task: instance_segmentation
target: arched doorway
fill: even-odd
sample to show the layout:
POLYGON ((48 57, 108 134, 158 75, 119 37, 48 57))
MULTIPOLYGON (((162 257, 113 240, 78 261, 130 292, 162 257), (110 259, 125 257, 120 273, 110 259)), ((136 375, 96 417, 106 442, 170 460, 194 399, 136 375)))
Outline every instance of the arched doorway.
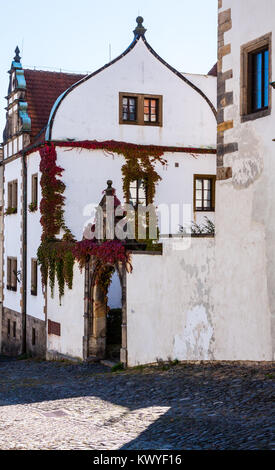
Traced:
POLYGON ((94 359, 98 360, 107 358, 117 362, 121 362, 127 366, 127 323, 126 300, 126 270, 124 264, 119 262, 114 265, 107 264, 103 266, 94 260, 90 260, 89 265, 86 269, 86 294, 87 304, 85 319, 84 350, 84 357, 89 360, 94 359), (114 300, 114 295, 108 297, 108 291, 112 289, 110 281, 112 278, 116 279, 116 300, 114 300), (120 301, 118 305, 118 287, 120 291, 120 301))
POLYGON ((106 358, 116 362, 120 362, 120 352, 122 340, 122 291, 120 280, 118 274, 115 269, 111 276, 107 296, 107 308, 106 331, 106 358))

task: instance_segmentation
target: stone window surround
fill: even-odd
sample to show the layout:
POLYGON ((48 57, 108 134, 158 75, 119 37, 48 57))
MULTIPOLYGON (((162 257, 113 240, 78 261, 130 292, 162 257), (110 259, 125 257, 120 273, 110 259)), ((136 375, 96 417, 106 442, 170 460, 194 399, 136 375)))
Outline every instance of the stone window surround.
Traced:
POLYGON ((162 127, 163 123, 163 96, 161 95, 144 94, 136 93, 123 92, 119 92, 119 124, 134 125, 151 126, 155 126, 162 127), (129 97, 136 98, 137 102, 137 117, 136 121, 127 121, 123 120, 123 97, 129 97), (152 99, 156 99, 158 103, 158 118, 157 122, 144 122, 144 99, 147 98, 152 99))
POLYGON ((248 98, 249 98, 249 86, 250 88, 248 73, 248 60, 249 54, 259 51, 265 47, 268 47, 269 53, 269 84, 272 80, 272 34, 271 32, 245 44, 241 46, 241 54, 240 61, 241 65, 240 72, 240 106, 241 122, 245 122, 253 120, 267 116, 271 114, 272 98, 271 87, 269 87, 269 104, 267 109, 260 110, 255 112, 250 112, 249 107, 250 106, 248 98))

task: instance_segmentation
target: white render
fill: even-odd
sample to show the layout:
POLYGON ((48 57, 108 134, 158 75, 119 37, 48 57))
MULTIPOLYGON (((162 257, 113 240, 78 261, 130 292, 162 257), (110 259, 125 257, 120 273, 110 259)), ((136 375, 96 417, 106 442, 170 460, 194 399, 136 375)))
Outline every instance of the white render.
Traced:
POLYGON ((83 359, 83 346, 84 324, 84 269, 82 273, 76 264, 74 267, 74 274, 73 287, 72 291, 65 287, 65 294, 60 301, 57 283, 55 283, 54 296, 52 298, 48 288, 47 305, 47 319, 57 322, 61 324, 61 336, 51 335, 53 334, 47 335, 47 347, 48 357, 51 358, 58 357, 58 355, 64 355, 76 358, 77 359, 83 359))
MULTIPOLYGON (((216 122, 215 117, 208 103, 199 94, 164 65, 148 50, 141 38, 134 48, 119 60, 96 75, 84 80, 67 95, 58 108, 54 119, 51 138, 55 140, 62 140, 70 138, 77 140, 115 140, 140 144, 157 145, 199 147, 216 147, 216 122), (159 95, 163 95, 163 127, 151 126, 119 125, 119 92, 144 93, 159 95)), ((204 80, 212 81, 211 98, 215 96, 213 90, 216 79, 211 77, 204 80)))
POLYGON ((6 164, 4 176, 5 177, 4 190, 5 203, 4 208, 5 211, 8 205, 7 200, 8 188, 8 184, 10 181, 17 180, 18 186, 17 212, 18 213, 4 216, 4 249, 3 266, 4 272, 3 281, 4 307, 8 308, 17 312, 21 312, 21 307, 20 302, 21 298, 20 287, 20 283, 17 283, 17 292, 7 290, 6 286, 7 282, 7 257, 12 257, 17 258, 17 270, 20 271, 21 267, 22 232, 21 219, 22 204, 21 200, 22 168, 22 161, 18 159, 6 164))
MULTIPOLYGON (((31 295, 31 258, 37 259, 37 250, 41 241, 41 233, 42 233, 40 221, 41 214, 39 209, 39 205, 41 200, 41 188, 39 183, 38 185, 38 209, 34 212, 28 212, 27 223, 27 241, 28 239, 27 248, 27 314, 32 316, 41 320, 45 320, 44 307, 45 302, 42 287, 40 268, 38 268, 37 285, 37 296, 31 295)), ((32 188, 32 175, 38 173, 39 180, 41 175, 39 170, 40 158, 39 152, 35 152, 27 156, 26 160, 27 164, 27 184, 28 206, 31 202, 32 188)))
MULTIPOLYGON (((225 358, 225 350, 231 351, 231 359, 274 360, 275 270, 275 213, 274 209, 275 141, 274 108, 269 116, 241 123, 240 116, 240 50, 241 46, 264 35, 272 32, 272 53, 269 58, 273 66, 272 78, 274 82, 275 46, 274 41, 275 19, 275 4, 273 0, 241 2, 237 0, 223 0, 221 12, 231 8, 232 28, 224 34, 225 44, 231 43, 231 53, 222 58, 222 72, 233 69, 233 78, 226 81, 226 91, 233 91, 234 104, 225 108, 225 121, 233 119, 235 126, 224 133, 225 143, 238 142, 239 151, 224 156, 224 166, 232 166, 232 178, 224 181, 218 181, 216 187, 216 260, 215 307, 223 319, 223 329, 218 328, 216 333, 218 344, 218 358, 225 358), (231 335, 222 335, 226 331, 231 331, 231 335)), ((274 90, 272 100, 274 105, 274 90)))
MULTIPOLYGON (((58 107, 52 123, 52 139, 56 141, 69 139, 82 140, 114 140, 140 144, 154 144, 159 145, 204 148, 216 148, 216 122, 213 112, 205 99, 152 55, 140 38, 133 49, 119 60, 96 75, 83 81, 65 96, 58 107), (163 127, 153 126, 119 125, 119 92, 145 93, 163 95, 163 127)), ((93 150, 59 147, 56 142, 57 164, 64 168, 62 178, 66 186, 65 222, 77 239, 81 240, 85 225, 93 222, 94 213, 92 209, 99 203, 107 180, 111 179, 119 199, 123 204, 122 178, 121 167, 125 162, 125 158, 116 154, 111 155, 102 150, 93 150)), ((216 169, 215 154, 210 154, 165 152, 164 156, 167 160, 167 166, 156 164, 156 169, 162 179, 156 187, 155 203, 158 207, 164 204, 171 210, 172 204, 189 205, 189 221, 203 222, 204 215, 214 220, 214 213, 195 213, 193 206, 193 182, 194 174, 204 174, 215 175, 216 169)), ((82 326, 83 306, 82 298, 83 288, 79 294, 78 276, 71 293, 67 290, 60 308, 57 293, 53 301, 48 297, 48 319, 61 323, 61 338, 50 335, 47 348, 52 356, 54 350, 62 355, 82 357, 82 337, 79 328, 74 329, 75 322, 82 326), (65 326, 68 322, 70 317, 72 328, 65 326), (70 312, 74 312, 73 319, 70 312), (71 297, 76 290, 76 295, 71 297)), ((194 76, 194 84, 199 86, 204 84, 204 91, 209 94, 210 101, 216 102, 216 78, 207 76, 194 76)), ((137 276, 141 276, 143 283, 146 270, 146 262, 141 271, 138 265, 133 267, 136 274, 127 276, 131 287, 137 276)), ((173 268, 175 257, 165 257, 165 269, 160 265, 163 272, 178 274, 173 268)), ((121 305, 118 299, 120 288, 118 284, 117 292, 110 290, 109 306, 113 307, 121 305)), ((168 233, 178 233, 179 227, 177 222, 170 224, 168 233)), ((148 263, 163 257, 143 256, 148 263)), ((126 301, 131 302, 132 287, 126 301)), ((136 296, 140 291, 140 285, 136 284, 136 296)), ((165 328, 163 324, 160 327, 164 333, 165 328)), ((179 328, 175 320, 175 329, 179 328)), ((187 78, 192 82, 193 76, 187 78)), ((132 322, 130 328, 135 328, 132 322)), ((143 361, 141 357, 136 362, 143 361)), ((148 360, 150 353, 144 360, 148 360)))
POLYGON ((166 360, 170 359, 187 360, 207 360, 215 358, 215 346, 213 325, 215 320, 210 287, 213 283, 214 249, 213 251, 214 239, 208 238, 201 239, 192 238, 183 241, 183 246, 188 249, 174 249, 173 245, 164 242, 164 252, 162 256, 157 255, 133 254, 132 258, 133 272, 127 276, 127 324, 128 366, 134 366, 140 364, 157 362, 158 359, 166 360), (146 272, 146 281, 143 279, 146 272))
MULTIPOLYGON (((112 156, 101 150, 72 149, 57 147, 57 164, 64 168, 62 178, 66 186, 64 196, 66 197, 65 220, 67 225, 78 240, 82 239, 84 226, 94 220, 93 207, 97 206, 102 196, 102 192, 106 187, 107 180, 111 179, 118 198, 123 204, 122 177, 121 168, 125 161, 123 157, 116 154, 112 156)), ((157 186, 155 200, 156 206, 167 204, 170 210, 172 204, 190 204, 190 221, 195 220, 200 223, 205 215, 214 220, 214 212, 194 213, 193 202, 193 174, 204 174, 215 175, 216 168, 215 163, 215 155, 211 154, 167 153, 163 156, 168 160, 168 165, 164 167, 160 164, 156 164, 156 170, 162 179, 157 186), (176 162, 179 166, 175 167, 176 162)), ((179 226, 175 224, 170 227, 170 233, 178 233, 179 226)))
MULTIPOLYGON (((108 180, 112 180, 118 198, 124 203, 122 167, 125 163, 125 157, 105 151, 58 146, 59 141, 112 140, 141 145, 154 145, 172 147, 185 147, 186 151, 177 152, 165 151, 163 156, 167 161, 167 165, 156 164, 156 170, 162 179, 156 187, 155 204, 159 209, 166 207, 170 212, 174 206, 179 205, 180 216, 172 219, 170 225, 164 224, 160 227, 162 234, 178 234, 180 225, 194 221, 201 224, 206 216, 215 221, 215 212, 194 212, 193 197, 194 175, 216 175, 216 118, 213 110, 216 104, 216 77, 203 75, 183 74, 189 83, 176 74, 149 50, 141 37, 134 47, 109 66, 94 75, 83 80, 54 105, 48 124, 46 139, 52 139, 56 146, 57 164, 63 168, 62 180, 66 185, 64 213, 65 223, 77 240, 82 239, 85 226, 94 221, 94 209, 100 201, 108 180), (150 126, 119 124, 119 92, 159 95, 163 97, 163 126, 150 126), (196 86, 205 94, 213 106, 197 91, 196 86), (213 153, 199 153, 206 149, 211 149, 213 153)), ((165 250, 163 256, 133 255, 133 274, 127 276, 127 302, 129 306, 135 305, 136 297, 141 295, 141 282, 146 283, 146 290, 151 283, 146 281, 154 274, 152 315, 158 315, 159 302, 162 302, 158 340, 154 336, 154 331, 148 330, 152 343, 148 350, 138 347, 136 343, 146 320, 149 290, 144 298, 139 317, 129 316, 128 335, 130 365, 142 362, 154 362, 156 354, 160 357, 212 357, 210 345, 213 333, 206 307, 180 292, 182 280, 179 275, 180 263, 187 259, 204 267, 214 239, 206 239, 202 241, 207 250, 202 257, 193 247, 180 254, 165 250), (167 331, 164 310, 171 301, 175 306, 175 318, 169 325, 173 347, 166 345, 165 335, 167 331), (178 295, 172 290, 168 292, 163 302, 166 283, 178 285, 178 295), (205 337, 201 334, 200 339, 196 341, 196 332, 198 328, 206 329, 205 337), (136 339, 131 340, 135 328, 138 333, 136 339), (159 340, 163 352, 154 344, 159 340), (162 296, 156 292, 161 285, 162 296), (185 340, 186 334, 190 341, 189 347, 185 340)), ((34 212, 27 211, 27 241, 26 260, 27 264, 26 315, 40 321, 40 329, 44 320, 47 333, 47 358, 64 356, 85 359, 85 322, 84 316, 85 302, 84 295, 85 273, 80 271, 76 262, 74 268, 73 290, 65 289, 65 294, 60 301, 57 284, 52 299, 48 286, 46 300, 42 287, 40 271, 38 271, 37 295, 31 295, 31 259, 36 258, 41 239, 40 209, 34 212), (48 333, 48 320, 61 324, 61 336, 48 333)), ((18 214, 6 217, 8 223, 5 227, 5 255, 16 256, 18 250, 18 267, 21 262, 19 257, 22 246, 21 181, 23 164, 21 157, 5 164, 5 182, 18 178, 18 214)), ((40 153, 35 148, 25 156, 27 175, 27 208, 31 201, 32 185, 32 175, 37 173, 40 180, 40 153)), ((116 273, 109 292, 109 308, 121 307, 121 287, 116 273)), ((5 292, 4 306, 18 312, 23 296, 19 288, 17 292, 5 292)), ((4 145, 5 159, 10 158, 23 148, 24 140, 22 134, 4 145)), ((41 201, 41 189, 39 185, 38 196, 38 208, 41 201)), ((188 270, 184 284, 188 288, 188 270)), ((200 240, 194 240, 194 247, 199 245, 200 240)), ((197 288, 194 284, 194 297, 197 288)), ((202 280, 207 275, 202 273, 202 280)))

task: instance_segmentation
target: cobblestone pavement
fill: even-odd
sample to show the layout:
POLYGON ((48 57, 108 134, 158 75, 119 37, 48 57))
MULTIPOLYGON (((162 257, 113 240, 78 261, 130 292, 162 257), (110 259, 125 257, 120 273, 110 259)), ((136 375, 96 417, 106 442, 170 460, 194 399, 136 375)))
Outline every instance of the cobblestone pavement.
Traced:
POLYGON ((246 363, 203 363, 196 364, 184 363, 165 370, 161 367, 139 368, 111 374, 110 369, 98 364, 73 364, 62 362, 41 362, 29 360, 8 360, 2 357, 0 361, 0 449, 111 449, 164 449, 275 449, 275 440, 272 428, 272 404, 273 379, 272 364, 246 363))

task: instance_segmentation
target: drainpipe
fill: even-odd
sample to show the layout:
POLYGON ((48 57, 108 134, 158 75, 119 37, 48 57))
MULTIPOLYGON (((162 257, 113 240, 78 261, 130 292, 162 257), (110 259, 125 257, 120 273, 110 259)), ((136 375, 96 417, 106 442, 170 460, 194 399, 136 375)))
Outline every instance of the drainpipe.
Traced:
POLYGON ((26 317, 27 299, 27 173, 26 156, 24 151, 22 152, 23 166, 23 205, 22 210, 23 208, 23 233, 22 250, 23 264, 22 283, 23 297, 22 320, 22 354, 27 353, 27 343, 26 339, 27 333, 26 317))

